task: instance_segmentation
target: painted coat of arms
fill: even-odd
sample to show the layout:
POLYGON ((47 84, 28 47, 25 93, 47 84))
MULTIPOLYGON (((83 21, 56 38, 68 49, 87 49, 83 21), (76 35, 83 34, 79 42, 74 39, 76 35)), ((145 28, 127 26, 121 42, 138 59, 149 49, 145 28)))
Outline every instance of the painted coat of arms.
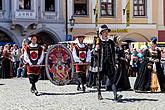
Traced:
POLYGON ((64 46, 61 44, 57 44, 52 46, 48 49, 46 56, 45 62, 46 68, 46 73, 49 79, 53 84, 58 85, 65 85, 69 83, 72 78, 73 74, 73 67, 72 69, 73 62, 73 58, 71 53, 69 49, 68 49, 64 46))

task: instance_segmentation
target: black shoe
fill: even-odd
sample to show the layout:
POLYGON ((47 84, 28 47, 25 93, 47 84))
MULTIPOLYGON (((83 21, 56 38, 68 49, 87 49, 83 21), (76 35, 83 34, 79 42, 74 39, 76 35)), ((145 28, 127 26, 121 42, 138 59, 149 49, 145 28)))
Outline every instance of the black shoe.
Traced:
POLYGON ((32 85, 31 90, 31 92, 34 93, 35 91, 34 87, 32 85))
POLYGON ((37 95, 38 95, 38 92, 35 85, 34 88, 34 94, 37 95))
POLYGON ((37 96, 38 94, 38 92, 35 88, 34 94, 37 96))
POLYGON ((98 99, 101 100, 103 99, 102 95, 98 95, 98 99))
POLYGON ((79 85, 77 88, 77 91, 80 91, 81 89, 81 87, 79 85))
POLYGON ((122 95, 117 95, 116 97, 115 95, 114 101, 120 101, 120 99, 124 96, 122 95))
POLYGON ((84 93, 86 90, 85 86, 82 87, 84 93))

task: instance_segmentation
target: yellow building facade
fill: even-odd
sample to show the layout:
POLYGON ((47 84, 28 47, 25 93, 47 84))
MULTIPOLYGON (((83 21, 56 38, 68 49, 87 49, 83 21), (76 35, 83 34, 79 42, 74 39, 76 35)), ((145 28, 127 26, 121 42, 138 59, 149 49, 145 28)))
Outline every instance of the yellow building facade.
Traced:
POLYGON ((152 37, 157 37, 158 35, 158 22, 160 22, 158 17, 160 9, 158 9, 159 6, 161 2, 158 0, 129 0, 117 0, 98 0, 98 14, 99 18, 98 22, 98 26, 96 29, 95 22, 96 13, 95 15, 96 0, 68 0, 68 32, 70 35, 75 36, 79 34, 83 34, 87 35, 87 37, 95 36, 97 28, 101 26, 102 24, 106 24, 112 31, 111 30, 110 36, 120 36, 124 40, 122 41, 135 42, 149 42, 152 37), (130 3, 130 10, 129 9, 130 15, 130 25, 126 27, 126 12, 128 8, 127 7, 128 3, 130 3), (70 26, 69 21, 72 15, 75 20, 75 22, 74 26, 70 26))
POLYGON ((158 7, 159 5, 158 10, 158 20, 157 24, 158 32, 158 40, 162 42, 165 42, 165 0, 158 0, 158 7))

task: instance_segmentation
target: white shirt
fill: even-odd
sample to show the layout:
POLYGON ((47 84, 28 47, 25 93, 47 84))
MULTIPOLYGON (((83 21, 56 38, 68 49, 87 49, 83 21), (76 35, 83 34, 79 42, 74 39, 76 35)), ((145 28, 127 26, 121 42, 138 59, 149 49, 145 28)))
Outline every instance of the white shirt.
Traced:
POLYGON ((108 41, 109 39, 107 35, 107 39, 103 39, 103 36, 100 36, 101 41, 108 41))
MULTIPOLYGON (((101 41, 108 41, 109 39, 110 38, 104 39, 101 37, 103 36, 100 36, 101 41)), ((99 49, 95 48, 96 51, 99 51, 97 50, 99 49)))
MULTIPOLYGON (((30 60, 29 56, 25 48, 24 54, 24 58, 25 62, 29 64, 29 65, 33 65, 32 64, 30 60)), ((40 57, 38 60, 37 65, 40 65, 42 62, 44 58, 44 52, 43 49, 40 57)), ((37 44, 31 44, 33 43, 29 44, 29 47, 37 47, 39 45, 37 44)))
MULTIPOLYGON (((74 47, 72 52, 73 58, 75 62, 81 63, 81 60, 80 59, 77 55, 75 47, 74 47)), ((90 62, 91 60, 91 53, 89 48, 87 52, 86 62, 90 62)), ((85 44, 81 44, 80 43, 76 44, 81 48, 84 48, 85 46, 85 44)))

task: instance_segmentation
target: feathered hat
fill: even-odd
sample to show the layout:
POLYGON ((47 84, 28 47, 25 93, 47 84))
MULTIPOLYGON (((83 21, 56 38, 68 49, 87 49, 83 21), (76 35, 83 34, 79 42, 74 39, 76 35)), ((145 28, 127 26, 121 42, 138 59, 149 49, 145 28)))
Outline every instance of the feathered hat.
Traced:
POLYGON ((152 37, 151 40, 151 41, 153 44, 157 44, 157 38, 156 37, 152 37))

